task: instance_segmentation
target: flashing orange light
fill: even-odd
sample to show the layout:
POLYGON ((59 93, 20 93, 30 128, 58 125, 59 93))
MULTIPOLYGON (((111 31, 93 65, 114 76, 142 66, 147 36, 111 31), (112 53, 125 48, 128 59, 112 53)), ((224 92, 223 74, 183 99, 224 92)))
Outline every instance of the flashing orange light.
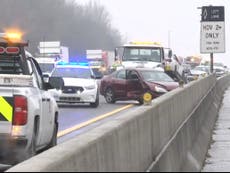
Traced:
POLYGON ((22 34, 20 33, 6 33, 6 37, 13 40, 21 40, 22 38, 22 34))
POLYGON ((0 38, 4 39, 11 42, 18 42, 22 41, 22 37, 24 34, 20 29, 16 28, 5 28, 4 31, 4 33, 0 33, 0 38))
POLYGON ((22 33, 17 32, 19 33, 15 32, 6 32, 5 37, 5 39, 9 39, 8 40, 13 42, 16 41, 21 41, 22 39, 22 33))

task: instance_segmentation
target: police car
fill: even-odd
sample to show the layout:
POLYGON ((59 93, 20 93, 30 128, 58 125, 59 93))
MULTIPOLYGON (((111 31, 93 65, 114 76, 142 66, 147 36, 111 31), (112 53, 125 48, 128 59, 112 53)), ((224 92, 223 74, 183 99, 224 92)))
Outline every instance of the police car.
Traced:
POLYGON ((92 70, 87 63, 58 63, 53 71, 49 80, 52 85, 57 89, 53 90, 50 90, 50 91, 56 99, 57 103, 60 105, 64 103, 64 104, 83 103, 89 103, 91 107, 95 107, 94 108, 98 107, 99 103, 99 89, 97 80, 92 70))
POLYGON ((52 88, 48 83, 44 83, 41 71, 38 64, 31 54, 25 51, 25 47, 29 44, 22 41, 20 34, 14 33, 2 33, 0 36, 0 141, 0 164, 15 164, 33 156, 39 151, 55 146, 57 142, 58 120, 58 107, 54 98, 47 90, 52 88))

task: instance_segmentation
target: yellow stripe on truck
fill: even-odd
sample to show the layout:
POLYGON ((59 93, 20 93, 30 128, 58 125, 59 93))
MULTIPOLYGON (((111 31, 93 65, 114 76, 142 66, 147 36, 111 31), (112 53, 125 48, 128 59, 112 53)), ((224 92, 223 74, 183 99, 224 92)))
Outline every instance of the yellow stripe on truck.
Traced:
POLYGON ((13 116, 13 107, 4 99, 5 98, 0 96, 0 113, 8 120, 6 121, 12 122, 13 116))

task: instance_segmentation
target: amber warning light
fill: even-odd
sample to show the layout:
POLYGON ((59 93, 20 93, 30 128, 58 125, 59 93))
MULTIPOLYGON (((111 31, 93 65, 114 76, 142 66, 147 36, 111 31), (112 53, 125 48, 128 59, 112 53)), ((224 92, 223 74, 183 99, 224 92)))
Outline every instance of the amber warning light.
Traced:
POLYGON ((22 41, 22 33, 7 32, 5 33, 0 33, 0 38, 1 38, 14 42, 18 41, 22 41))

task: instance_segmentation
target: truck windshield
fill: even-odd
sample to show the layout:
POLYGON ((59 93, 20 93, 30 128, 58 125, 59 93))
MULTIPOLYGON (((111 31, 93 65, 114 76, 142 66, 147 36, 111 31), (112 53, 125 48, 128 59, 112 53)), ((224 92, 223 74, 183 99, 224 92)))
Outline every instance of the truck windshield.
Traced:
POLYGON ((72 78, 78 78, 89 79, 91 78, 91 74, 92 74, 90 70, 91 69, 83 68, 70 68, 65 67, 61 68, 56 68, 53 73, 52 76, 53 77, 57 77, 72 78))
POLYGON ((159 48, 145 48, 131 47, 127 47, 124 49, 124 53, 123 56, 122 61, 144 61, 157 62, 161 62, 161 49, 159 48))

